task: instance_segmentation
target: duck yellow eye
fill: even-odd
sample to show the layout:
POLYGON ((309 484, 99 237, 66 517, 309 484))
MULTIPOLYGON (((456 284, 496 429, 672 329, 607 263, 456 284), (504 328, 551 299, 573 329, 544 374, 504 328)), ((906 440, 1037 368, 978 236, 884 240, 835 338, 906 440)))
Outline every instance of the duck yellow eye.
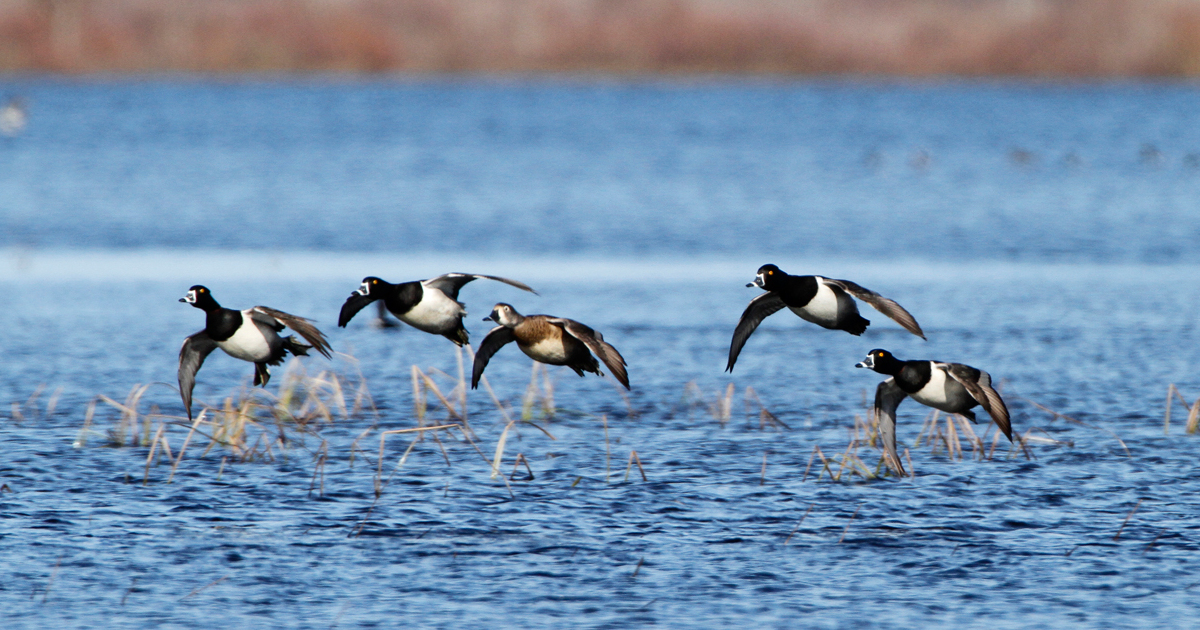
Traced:
POLYGON ((769 270, 768 273, 768 275, 773 275, 774 271, 773 270, 769 270))

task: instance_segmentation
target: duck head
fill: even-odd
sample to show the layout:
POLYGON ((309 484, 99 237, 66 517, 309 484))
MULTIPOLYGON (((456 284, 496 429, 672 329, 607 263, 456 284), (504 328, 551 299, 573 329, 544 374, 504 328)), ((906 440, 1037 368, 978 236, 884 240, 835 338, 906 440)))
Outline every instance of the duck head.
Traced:
POLYGON ((360 287, 349 296, 340 310, 338 326, 345 327, 355 314, 370 303, 385 297, 386 289, 395 286, 377 277, 367 277, 362 280, 360 287))
POLYGON ((493 321, 503 326, 509 327, 513 327, 519 324, 524 318, 511 305, 504 303, 497 303, 493 309, 490 315, 483 320, 486 321, 493 321))
POLYGON ((777 284, 778 280, 787 275, 774 264, 768 264, 760 267, 753 282, 747 284, 746 287, 756 286, 765 290, 772 290, 777 284))
POLYGON ((221 308, 212 296, 211 291, 202 285, 195 285, 190 288, 185 296, 179 299, 179 302, 184 302, 207 312, 221 308))
POLYGON ((870 351, 863 360, 855 365, 856 368, 868 368, 883 374, 895 374, 901 362, 892 355, 889 351, 877 348, 870 351))

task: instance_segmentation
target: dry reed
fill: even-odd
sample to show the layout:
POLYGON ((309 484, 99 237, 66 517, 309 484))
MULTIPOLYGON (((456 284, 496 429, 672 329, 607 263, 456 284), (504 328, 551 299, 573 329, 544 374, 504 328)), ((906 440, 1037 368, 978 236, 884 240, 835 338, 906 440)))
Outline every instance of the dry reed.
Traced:
POLYGON ((11 411, 10 419, 19 424, 27 420, 37 421, 52 416, 55 410, 63 389, 60 385, 48 398, 44 411, 37 402, 46 389, 46 384, 39 384, 25 402, 21 403, 13 402, 10 407, 11 411))
MULTIPOLYGON (((710 398, 694 380, 686 384, 678 406, 682 406, 690 415, 695 409, 704 408, 710 416, 723 426, 728 424, 732 419, 735 406, 735 385, 729 382, 724 391, 710 398)), ((743 393, 743 405, 745 420, 752 422, 757 419, 759 429, 771 428, 779 430, 790 430, 790 426, 781 420, 767 408, 755 390, 748 386, 743 393)))
POLYGON ((1137 511, 1144 499, 1139 499, 1124 520, 1114 536, 1112 541, 1117 542, 1125 527, 1137 511))
POLYGON ((1188 413, 1185 429, 1186 434, 1195 434, 1200 426, 1200 397, 1193 404, 1189 405, 1182 394, 1174 384, 1168 385, 1164 417, 1164 435, 1169 435, 1171 419, 1172 406, 1173 398, 1177 397, 1188 413))
POLYGON ((636 450, 630 450, 629 463, 626 471, 624 480, 627 481, 633 465, 636 463, 638 469, 644 482, 648 480, 643 466, 639 456, 636 450))
POLYGON ((812 510, 814 505, 810 504, 800 520, 785 540, 784 542, 784 546, 787 546, 791 539, 799 529, 802 524, 812 510))
MULTIPOLYGON (((142 483, 149 484, 151 468, 163 457, 172 464, 166 482, 172 482, 182 461, 197 434, 207 439, 201 457, 218 448, 229 453, 222 458, 220 476, 230 455, 235 461, 274 460, 277 453, 284 456, 293 445, 303 445, 306 436, 315 436, 321 427, 335 422, 377 411, 364 381, 360 378, 357 383, 328 370, 310 376, 297 360, 286 365, 276 391, 245 387, 235 396, 226 397, 219 409, 197 401, 200 413, 190 422, 179 416, 164 414, 154 404, 146 411, 142 410, 147 393, 155 384, 136 384, 121 402, 102 394, 89 402, 81 429, 73 444, 77 448, 85 447, 99 415, 103 421, 106 414, 98 412, 98 405, 117 411, 117 417, 105 432, 107 445, 118 447, 148 447, 142 483), (187 429, 177 453, 172 449, 170 430, 173 426, 187 429), (348 404, 348 394, 353 394, 353 404, 348 404)), ((328 451, 327 444, 323 441, 314 454, 315 473, 323 474, 328 451)))

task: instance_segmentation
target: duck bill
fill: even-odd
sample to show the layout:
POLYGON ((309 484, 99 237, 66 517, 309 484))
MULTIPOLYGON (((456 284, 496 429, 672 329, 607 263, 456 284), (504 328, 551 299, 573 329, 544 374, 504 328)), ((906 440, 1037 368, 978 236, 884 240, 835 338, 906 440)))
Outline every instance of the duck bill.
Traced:
POLYGON ((756 276, 753 282, 747 284, 746 287, 752 287, 756 286, 759 288, 764 288, 764 282, 763 277, 760 273, 760 275, 756 276))
POLYGON ((860 362, 855 365, 856 368, 874 368, 874 362, 872 356, 867 356, 864 360, 860 362))
POLYGON ((350 320, 361 310, 369 304, 375 301, 373 297, 363 294, 360 289, 349 296, 343 305, 340 312, 338 326, 345 327, 350 320))

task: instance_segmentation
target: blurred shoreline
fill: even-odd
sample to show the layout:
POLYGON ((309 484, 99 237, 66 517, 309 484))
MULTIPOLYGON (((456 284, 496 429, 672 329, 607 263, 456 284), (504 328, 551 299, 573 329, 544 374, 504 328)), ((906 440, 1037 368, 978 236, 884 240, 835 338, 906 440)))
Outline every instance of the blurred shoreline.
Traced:
POLYGON ((6 0, 0 3, 0 73, 294 72, 355 73, 581 73, 652 74, 725 73, 831 75, 1083 77, 1200 76, 1200 0, 290 0, 6 0))

